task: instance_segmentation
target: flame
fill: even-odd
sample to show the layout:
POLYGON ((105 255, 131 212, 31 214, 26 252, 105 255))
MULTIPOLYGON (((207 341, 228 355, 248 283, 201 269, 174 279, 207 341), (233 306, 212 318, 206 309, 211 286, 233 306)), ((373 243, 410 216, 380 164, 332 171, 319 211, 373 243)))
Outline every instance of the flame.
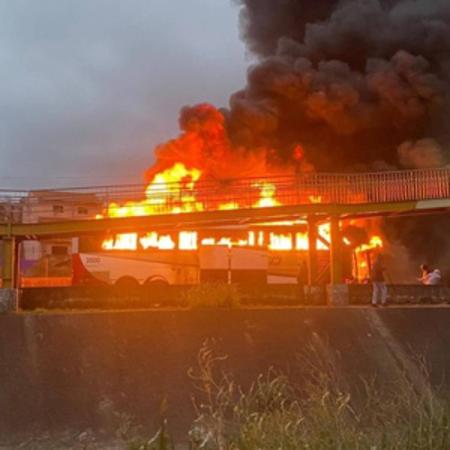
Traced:
POLYGON ((313 195, 311 195, 308 197, 310 202, 314 204, 318 204, 322 203, 322 196, 318 195, 317 196, 313 195))
POLYGON ((198 237, 198 233, 196 232, 180 232, 179 235, 179 246, 178 246, 180 250, 194 250, 198 248, 198 243, 197 245, 198 237))
POLYGON ((228 210, 234 210, 239 209, 239 204, 235 202, 231 202, 229 203, 219 204, 219 205, 218 209, 223 211, 228 210))
MULTIPOLYGON (((111 203, 108 207, 106 213, 97 218, 107 217, 116 218, 151 215, 165 213, 177 214, 187 212, 205 211, 205 207, 201 200, 196 197, 196 185, 202 177, 202 171, 197 168, 189 168, 181 162, 177 162, 170 167, 155 174, 145 189, 145 198, 140 201, 129 201, 122 205, 111 203)), ((106 239, 102 244, 103 250, 136 250, 139 244, 143 249, 154 248, 164 250, 171 250, 177 248, 181 250, 196 250, 199 245, 252 246, 266 247, 272 250, 286 251, 291 250, 309 250, 308 233, 271 233, 267 236, 262 232, 249 232, 248 238, 235 241, 226 236, 219 238, 210 238, 206 237, 199 241, 197 232, 184 232, 179 233, 177 242, 169 235, 159 235, 155 232, 149 232, 144 236, 138 237, 137 233, 118 234, 113 238, 106 239)), ((256 199, 252 205, 253 208, 265 208, 283 205, 277 198, 277 189, 275 184, 266 181, 252 183, 252 188, 258 191, 253 194, 256 199)), ((323 223, 318 226, 317 250, 328 250, 330 239, 330 223, 323 223)), ((359 247, 356 251, 360 253, 382 246, 382 241, 380 237, 374 235, 369 243, 359 247)), ((239 202, 233 201, 215 204, 218 210, 235 210, 240 208, 239 202)), ((321 203, 324 199, 318 195, 307 196, 310 203, 321 203)), ((294 222, 280 222, 280 226, 294 225, 294 222)), ((351 245, 348 241, 343 240, 346 245, 351 245)))
POLYGON ((260 197, 258 201, 252 206, 255 208, 260 208, 280 206, 282 204, 276 200, 275 195, 276 197, 276 188, 274 184, 265 182, 260 183, 255 183, 251 186, 260 189, 260 197))
POLYGON ((156 174, 145 190, 145 199, 141 201, 130 201, 121 206, 116 203, 111 203, 108 207, 106 215, 113 218, 129 217, 154 215, 168 210, 174 214, 184 212, 203 211, 203 205, 197 201, 193 193, 197 182, 201 176, 201 171, 197 169, 188 169, 183 163, 176 163, 170 168, 156 174))
POLYGON ((272 250, 292 250, 293 248, 293 242, 291 236, 288 234, 284 234, 270 233, 269 238, 270 242, 269 243, 269 249, 272 250))
POLYGON ((372 236, 368 244, 363 244, 355 249, 356 253, 360 253, 384 247, 383 246, 383 241, 381 237, 376 235, 372 236))
POLYGON ((137 233, 127 233, 125 234, 119 234, 114 237, 116 238, 111 238, 107 239, 103 242, 102 247, 105 250, 137 250, 137 233))
POLYGON ((365 280, 370 278, 370 274, 369 255, 371 251, 383 248, 384 245, 383 240, 379 235, 373 235, 370 240, 369 243, 361 245, 355 249, 356 267, 355 266, 356 271, 355 278, 359 279, 360 281, 365 280))
POLYGON ((175 249, 176 245, 170 235, 159 235, 155 232, 151 232, 146 234, 145 236, 141 237, 139 241, 143 249, 155 248, 162 250, 171 250, 175 249))

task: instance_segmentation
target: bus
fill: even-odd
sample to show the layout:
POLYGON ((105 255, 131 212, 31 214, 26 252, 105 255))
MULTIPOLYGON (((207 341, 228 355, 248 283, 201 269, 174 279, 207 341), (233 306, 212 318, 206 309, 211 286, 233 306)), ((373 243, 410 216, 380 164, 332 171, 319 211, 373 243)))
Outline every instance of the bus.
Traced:
MULTIPOLYGON (((272 229, 213 229, 196 232, 154 232, 142 234, 130 233, 108 237, 107 239, 81 238, 78 252, 73 255, 73 285, 109 284, 123 287, 141 285, 193 285, 205 282, 220 282, 232 284, 296 284, 300 266, 307 261, 308 253, 304 242, 299 237, 304 230, 272 229)), ((329 278, 329 252, 324 244, 318 250, 318 267, 315 285, 327 285, 329 278)), ((343 253, 344 276, 352 277, 352 253, 349 249, 343 253)))

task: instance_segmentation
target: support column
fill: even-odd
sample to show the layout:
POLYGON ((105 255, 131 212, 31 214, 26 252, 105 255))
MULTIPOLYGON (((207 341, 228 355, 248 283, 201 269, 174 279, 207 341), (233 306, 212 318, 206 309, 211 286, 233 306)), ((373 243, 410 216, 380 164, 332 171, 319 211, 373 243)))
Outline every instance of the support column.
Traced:
POLYGON ((340 231, 339 217, 333 216, 331 217, 330 232, 331 230, 330 242, 330 269, 331 274, 330 285, 328 289, 328 303, 335 306, 346 305, 349 303, 349 296, 348 285, 343 283, 342 238, 340 231))
POLYGON ((2 287, 9 289, 15 288, 16 274, 17 269, 16 260, 16 241, 15 237, 7 236, 2 239, 3 249, 2 261, 3 265, 2 272, 2 287))
POLYGON ((17 260, 16 249, 16 238, 12 236, 7 236, 2 239, 2 287, 0 290, 0 313, 15 312, 18 308, 18 289, 16 289, 17 260))
POLYGON ((314 216, 309 216, 308 219, 308 257, 308 284, 310 288, 317 283, 317 268, 318 264, 317 251, 317 243, 318 233, 316 220, 314 216))
POLYGON ((331 237, 330 248, 330 272, 331 276, 330 283, 332 285, 338 285, 342 283, 342 276, 343 272, 342 267, 342 261, 341 248, 342 244, 341 240, 339 218, 332 215, 330 223, 330 232, 331 237))

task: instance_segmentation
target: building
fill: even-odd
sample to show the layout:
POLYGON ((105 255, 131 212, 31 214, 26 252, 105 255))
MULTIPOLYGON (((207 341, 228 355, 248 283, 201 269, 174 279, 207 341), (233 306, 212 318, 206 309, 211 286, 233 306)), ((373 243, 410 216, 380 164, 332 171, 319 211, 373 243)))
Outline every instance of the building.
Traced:
MULTIPOLYGON (((27 196, 22 199, 21 206, 21 217, 23 223, 40 223, 94 218, 102 210, 102 204, 95 194, 87 193, 47 190, 30 191, 27 196)), ((21 256, 23 269, 27 271, 35 262, 45 260, 43 272, 43 276, 51 276, 51 265, 48 259, 53 257, 57 260, 63 258, 67 259, 70 255, 78 249, 77 238, 62 239, 32 240, 23 242, 21 256)))

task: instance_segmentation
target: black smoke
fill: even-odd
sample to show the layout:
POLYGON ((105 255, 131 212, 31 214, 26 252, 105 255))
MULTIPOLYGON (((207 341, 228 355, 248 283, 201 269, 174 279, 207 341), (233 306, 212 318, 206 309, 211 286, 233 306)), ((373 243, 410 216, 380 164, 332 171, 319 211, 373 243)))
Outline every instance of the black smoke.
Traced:
MULTIPOLYGON (((268 163, 276 166, 289 165, 293 160, 293 150, 300 145, 307 161, 319 171, 362 171, 443 166, 449 162, 450 135, 450 0, 344 0, 340 1, 280 0, 241 0, 241 34, 258 61, 248 69, 247 87, 231 96, 229 110, 226 114, 229 133, 234 146, 251 149, 263 147, 275 149, 267 153, 268 163)), ((450 219, 446 217, 400 219, 385 225, 387 235, 406 244, 415 259, 434 264, 448 263, 450 219)))
MULTIPOLYGON (((360 1, 318 1, 286 0, 270 1, 242 0, 241 25, 249 50, 255 52, 259 61, 249 68, 247 87, 231 96, 228 126, 232 140, 238 146, 257 148, 262 145, 277 150, 268 156, 273 164, 289 163, 293 148, 300 144, 304 148, 306 157, 318 170, 368 170, 382 166, 387 167, 400 167, 399 149, 404 143, 433 139, 439 147, 448 148, 449 138, 446 116, 449 111, 450 73, 450 2, 441 0, 382 2, 374 0, 360 1)), ((439 161, 445 162, 448 155, 442 155, 439 161)))

